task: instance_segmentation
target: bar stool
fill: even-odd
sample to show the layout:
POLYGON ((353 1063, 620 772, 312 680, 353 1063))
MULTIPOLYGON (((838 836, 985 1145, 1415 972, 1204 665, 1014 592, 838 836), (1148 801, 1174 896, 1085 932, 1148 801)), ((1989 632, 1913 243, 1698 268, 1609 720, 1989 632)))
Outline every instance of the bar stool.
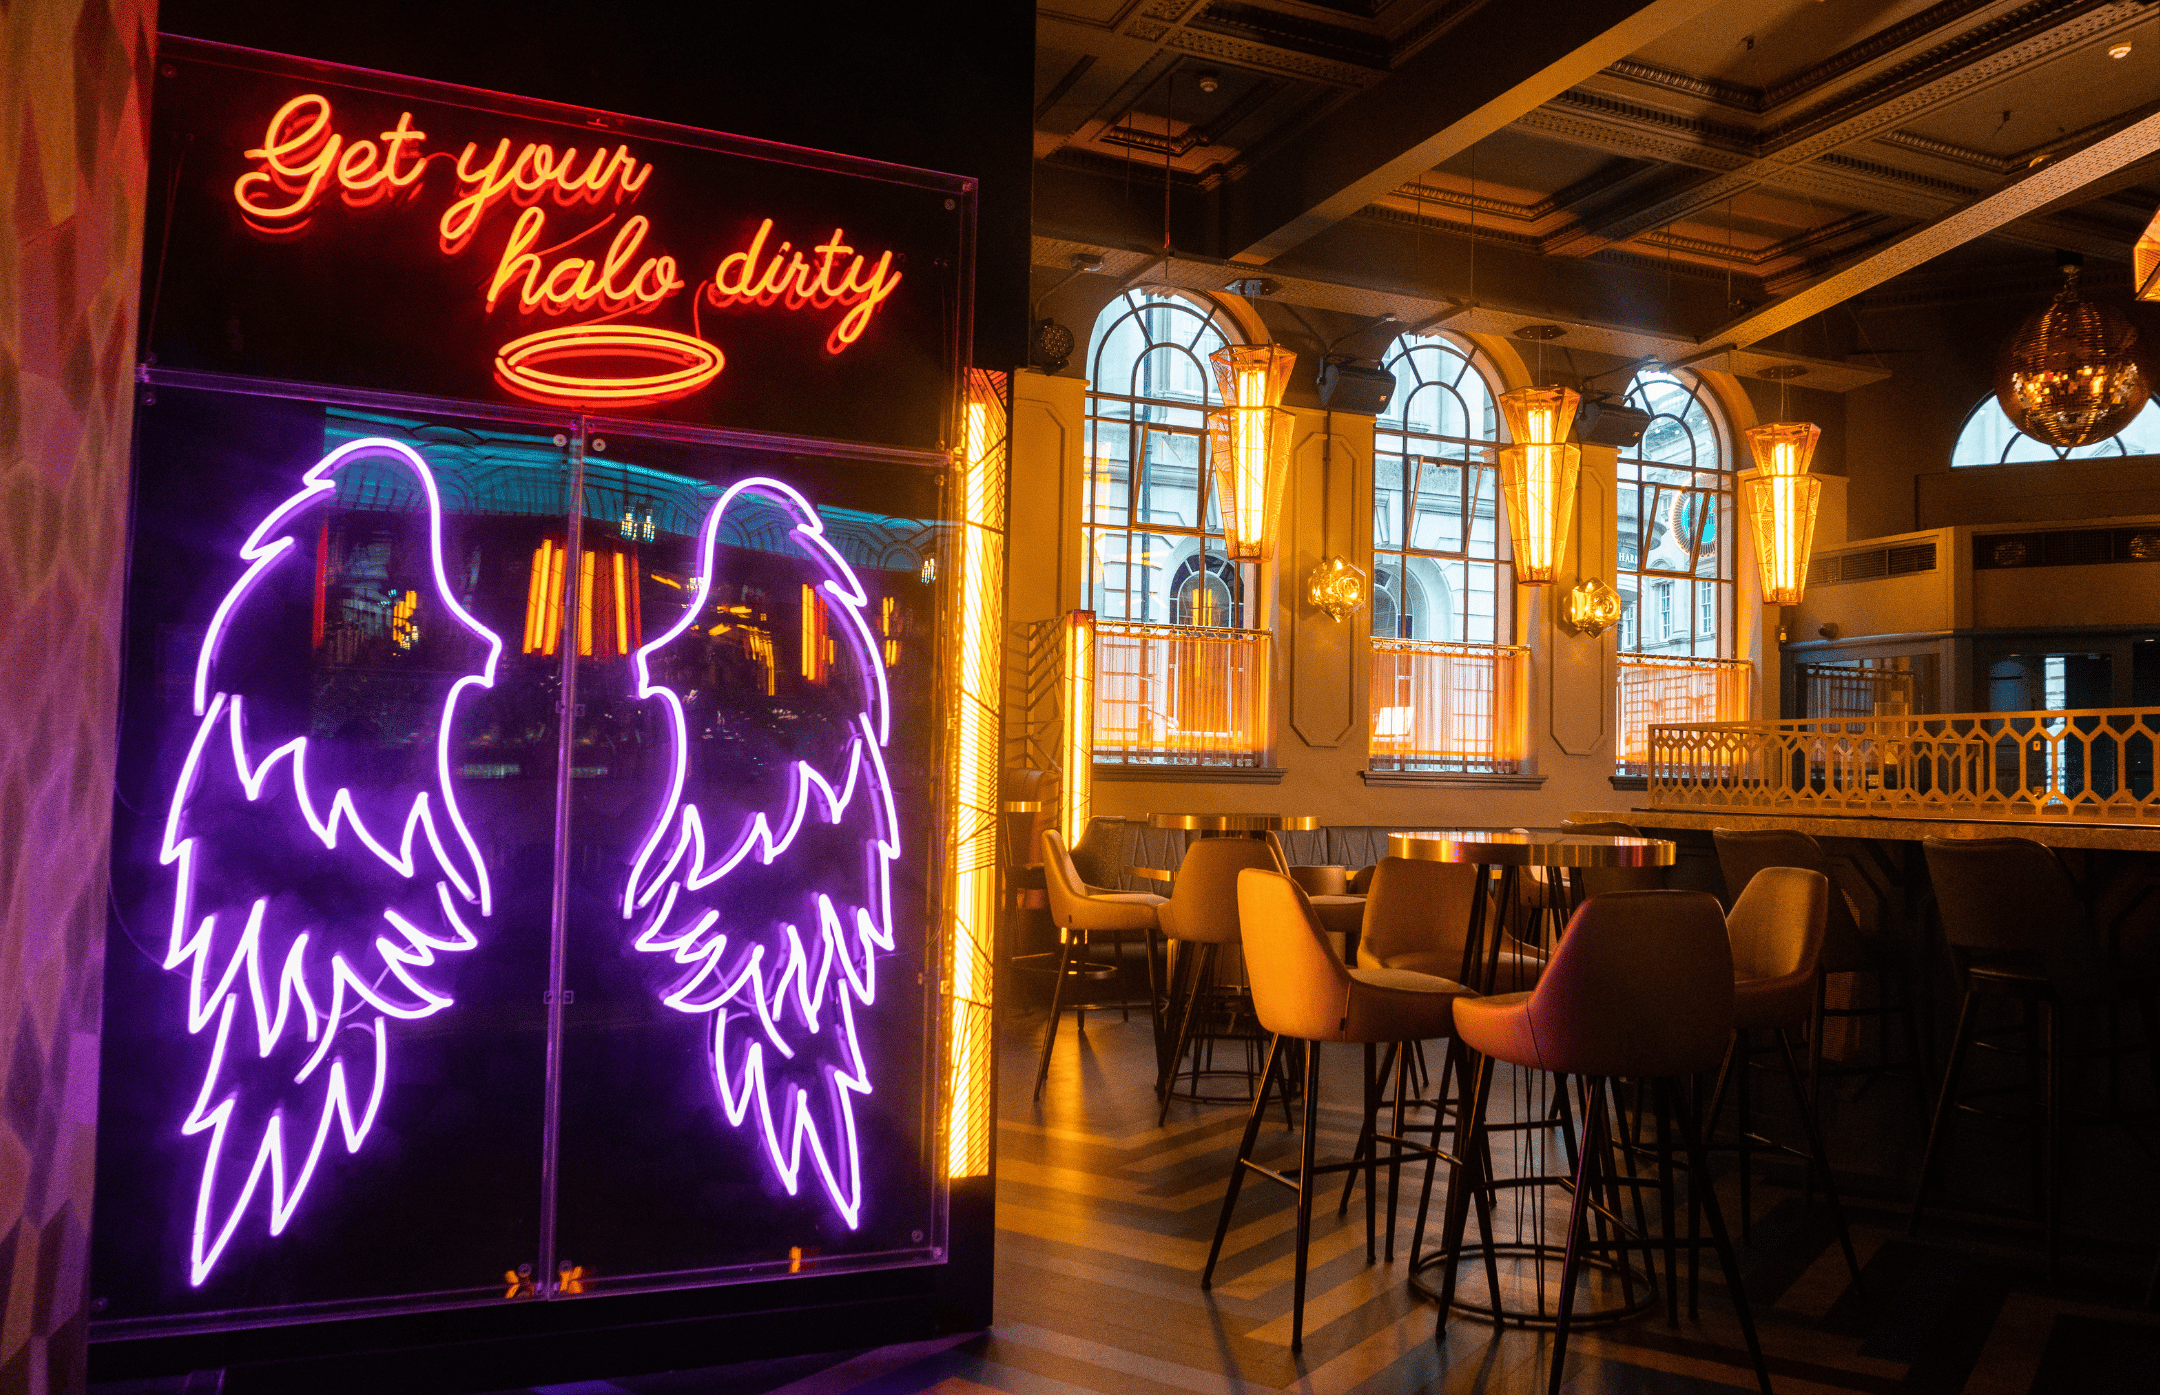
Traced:
MULTIPOLYGON (((1478 881, 1478 869, 1470 864, 1387 857, 1370 870, 1354 962, 1364 970, 1404 970, 1455 981, 1462 972, 1470 912, 1478 881)), ((1383 1083, 1393 1071, 1398 1114, 1403 1109, 1411 1061, 1391 1043, 1383 1060, 1376 1043, 1365 1045, 1365 1119, 1353 1159, 1367 1164, 1365 1178, 1370 1206, 1377 1164, 1374 1142, 1383 1083)), ((1345 1214, 1358 1176, 1354 1168, 1347 1176, 1337 1214, 1345 1214)), ((1451 1053, 1432 1107, 1440 1110, 1446 1097, 1451 1053)), ((1392 1214, 1399 1174, 1391 1165, 1389 1203, 1392 1214)), ((1519 956, 1504 950, 1503 982, 1519 956)), ((1387 1234, 1387 1257, 1392 1260, 1392 1227, 1387 1234)), ((1529 960, 1527 970, 1533 978, 1539 961, 1529 960)))
POLYGON ((1808 1027, 1817 1006, 1820 977, 1819 958, 1832 888, 1823 873, 1796 867, 1768 867, 1753 874, 1726 919, 1735 974, 1734 1030, 1711 1099, 1705 1132, 1714 1139, 1727 1085, 1738 1066, 1736 1097, 1743 1244, 1750 1237, 1751 1157, 1761 1149, 1805 1158, 1810 1173, 1819 1178, 1832 1211, 1844 1257, 1857 1288, 1861 1283, 1861 1272, 1828 1163, 1815 1104, 1805 1085, 1791 1035, 1808 1027), (1753 1134, 1748 1079, 1754 1033, 1770 1032, 1780 1053, 1809 1146, 1804 1153, 1753 1134))
MULTIPOLYGON (((1291 1189, 1297 1195, 1297 1209, 1291 1352, 1300 1351, 1315 1177, 1361 1165, 1355 1161, 1316 1166, 1320 1047, 1324 1043, 1401 1043, 1451 1035, 1452 1005, 1470 991, 1450 980, 1402 970, 1347 968, 1331 946, 1304 893, 1289 876, 1255 868, 1239 873, 1237 885, 1243 940, 1255 1011, 1263 1027, 1273 1035, 1260 1091, 1253 1101, 1201 1282, 1203 1291, 1209 1288, 1247 1168, 1291 1189), (1302 1162, 1294 1176, 1251 1161, 1251 1156, 1286 1038, 1305 1043, 1302 1162)), ((1398 1162, 1403 1148, 1431 1160, 1439 1150, 1402 1138, 1399 1106, 1394 1134, 1381 1136, 1398 1162)), ((1371 1252, 1371 1213, 1368 1209, 1368 1257, 1371 1252)))
MULTIPOLYGON (((1049 1017, 1033 1096, 1038 1102, 1044 1090, 1067 985, 1073 975, 1072 956, 1076 947, 1084 950, 1093 934, 1148 933, 1151 947, 1165 898, 1147 893, 1098 892, 1083 883, 1059 832, 1047 829, 1043 834, 1045 884, 1052 920, 1059 927, 1060 945, 1049 1017)), ((1153 975, 1154 954, 1149 950, 1151 1012, 1155 1010, 1153 975)), ((1156 1012, 1156 1031, 1160 1038, 1160 1012, 1156 1012)))
MULTIPOLYGON (((1157 1088, 1162 1098, 1158 1124, 1165 1120, 1188 1047, 1193 1048, 1193 1097, 1198 1098, 1202 1076, 1250 1072, 1217 1072, 1202 1058, 1211 1054, 1213 1040, 1234 1036, 1230 1020, 1215 1024, 1224 1030, 1197 1031, 1207 992, 1215 983, 1223 947, 1240 943, 1237 878, 1246 869, 1277 870, 1277 854, 1267 841, 1238 837, 1197 839, 1190 844, 1176 872, 1171 895, 1158 912, 1159 927, 1175 948, 1168 1022, 1163 1036, 1164 1050, 1158 1064, 1157 1088)), ((1234 1018, 1234 1009, 1216 1015, 1234 1018)))
POLYGON ((2101 943, 2075 885, 2050 848, 2025 839, 1929 839, 1922 843, 1942 925, 1963 992, 1953 1047, 1929 1131, 1908 1231, 1917 1230, 1953 1111, 1991 1114, 1973 1101, 2000 1090, 1974 1091, 1961 1099, 1956 1088, 1970 1048, 2003 1050, 2037 1059, 2036 1105, 2026 1119, 2039 1125, 2035 1160, 2048 1278, 2059 1273, 2059 1208, 2065 1050, 2060 1039, 2063 1010, 2138 1002, 2148 1054, 2154 1023, 2154 977, 2120 960, 2101 943), (1999 1032, 1981 1032, 1974 1009, 1984 996, 2021 1003, 2021 1030, 2036 1040, 2021 1050, 2002 1044, 1999 1032))
POLYGON ((1349 883, 1349 870, 1338 865, 1290 865, 1287 872, 1306 893, 1309 901, 1339 954, 1347 959, 1355 957, 1356 939, 1361 930, 1366 902, 1363 890, 1353 893, 1349 883))
POLYGON ((1909 1061, 1895 1066, 1889 1062, 1886 1039, 1879 1040, 1877 1072, 1908 1067, 1914 1072, 1924 1099, 1928 1071, 1917 1020, 1911 976, 1878 935, 1869 935, 1862 929, 1830 859, 1812 836, 1794 830, 1713 830, 1720 867, 1728 891, 1736 896, 1765 867, 1799 867, 1825 874, 1831 885, 1814 1019, 1809 1028, 1807 1081, 1810 1097, 1816 1093, 1822 1069, 1823 1018, 1887 1017, 1894 1012, 1902 1019, 1909 1061), (1873 1007, 1831 1008, 1826 1006, 1827 976, 1847 973, 1872 975, 1878 985, 1873 1007))
MULTIPOLYGON (((1480 1055, 1466 1109, 1467 1137, 1459 1134, 1443 1244, 1448 1255, 1440 1295, 1443 1332, 1472 1198, 1478 1206, 1496 1325, 1502 1321, 1485 1180, 1479 1175, 1494 1062, 1582 1078, 1588 1102, 1564 1256, 1549 1391, 1561 1388, 1576 1282, 1586 1249, 1601 1244, 1585 1237, 1588 1206, 1600 1186, 1633 1185, 1629 1180, 1599 1176, 1610 1141, 1603 1085, 1615 1078, 1651 1079, 1662 1141, 1667 1118, 1677 1117, 1692 1181, 1709 1177, 1695 1115, 1681 1083, 1719 1063, 1732 1034, 1734 989, 1732 957, 1723 915, 1714 898, 1699 892, 1669 891, 1619 892, 1587 901, 1576 911, 1533 992, 1456 999, 1455 1032, 1463 1047, 1480 1055)), ((1769 1377, 1734 1251, 1713 1187, 1698 1183, 1690 1193, 1701 1198, 1761 1389, 1770 1395, 1769 1377)), ((1669 1309, 1677 1305, 1672 1252, 1672 1176, 1668 1158, 1662 1156, 1669 1309)), ((1625 1264, 1625 1239, 1603 1243, 1620 1249, 1625 1264)))

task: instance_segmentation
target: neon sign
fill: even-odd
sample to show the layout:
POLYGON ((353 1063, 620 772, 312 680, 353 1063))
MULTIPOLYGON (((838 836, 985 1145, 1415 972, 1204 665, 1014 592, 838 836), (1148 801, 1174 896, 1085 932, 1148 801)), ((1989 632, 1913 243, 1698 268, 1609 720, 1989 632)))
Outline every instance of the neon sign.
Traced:
POLYGON ((333 101, 321 92, 307 92, 283 102, 242 156, 254 166, 235 178, 230 195, 247 225, 271 236, 303 234, 335 193, 350 208, 419 197, 432 162, 449 163, 455 183, 436 224, 440 254, 457 258, 485 234, 493 212, 505 201, 519 208, 482 283, 481 311, 488 316, 598 316, 516 336, 503 343, 491 360, 497 384, 520 397, 550 404, 626 408, 679 399, 710 385, 726 366, 727 356, 699 325, 699 310, 745 306, 834 315, 823 351, 836 357, 858 342, 904 280, 893 251, 857 251, 840 225, 801 242, 775 237, 776 221, 764 216, 745 244, 720 256, 692 293, 688 328, 619 323, 620 317, 652 315, 691 287, 673 253, 645 251, 659 236, 646 215, 628 212, 657 172, 626 145, 581 149, 500 137, 484 158, 480 142, 467 142, 459 154, 427 150, 428 136, 404 110, 392 128, 360 137, 339 131, 333 101), (566 233, 549 220, 614 208, 566 233))
POLYGON ((774 1172, 790 1195, 798 1194, 806 1164, 815 1172, 833 1209, 851 1230, 862 1224, 863 1188, 853 1098, 873 1092, 854 1013, 875 1003, 877 954, 894 948, 890 879, 899 852, 898 821, 885 759, 890 717, 885 671, 868 619, 869 594, 825 534, 821 518, 802 495, 776 480, 751 477, 726 490, 704 521, 694 599, 674 626, 635 653, 638 699, 661 703, 672 749, 662 812, 634 858, 619 907, 640 951, 667 955, 686 971, 661 996, 678 1013, 711 1015, 710 1051, 716 1089, 731 1127, 752 1123, 774 1172), (691 745, 683 698, 653 676, 652 657, 690 630, 709 606, 719 532, 729 506, 748 494, 778 506, 792 519, 792 540, 825 576, 811 599, 838 620, 862 699, 833 765, 825 769, 799 759, 787 767, 785 807, 739 815, 739 830, 713 859, 706 829, 727 817, 688 794, 691 745), (723 898, 726 879, 753 861, 767 867, 787 855, 812 825, 812 817, 861 845, 852 869, 812 892, 817 924, 762 930, 723 898))
MULTIPOLYGON (((205 1283, 268 1181, 268 1234, 282 1235, 302 1202, 334 1132, 348 1154, 357 1154, 372 1132, 387 1088, 391 1022, 426 1019, 454 1004, 437 974, 444 955, 465 953, 480 944, 470 919, 492 915, 489 870, 460 808, 452 779, 451 735, 462 699, 494 685, 503 642, 459 603, 445 567, 442 500, 434 476, 418 452, 400 442, 368 437, 333 450, 303 475, 301 489, 266 515, 239 551, 246 568, 217 606, 199 652, 191 694, 196 730, 172 792, 159 849, 160 864, 173 869, 172 917, 163 967, 187 978, 186 1023, 190 1036, 209 1039, 202 1083, 179 1128, 183 1137, 205 1139, 188 1256, 191 1285, 205 1283), (258 754, 247 729, 246 696, 218 679, 220 648, 247 625, 249 600, 270 573, 298 555, 302 516, 335 498, 337 471, 362 460, 384 460, 411 471, 424 495, 433 595, 427 610, 444 612, 484 647, 485 660, 449 685, 438 716, 430 785, 399 794, 402 822, 369 822, 349 785, 324 798, 310 774, 311 737, 299 735, 258 754), (251 813, 274 823, 296 820, 321 851, 307 871, 373 908, 360 935, 311 913, 309 904, 251 874, 243 821, 251 813), (252 1020, 253 1064, 234 1035, 235 1019, 252 1020)), ((407 622, 421 603, 413 591, 407 622)))

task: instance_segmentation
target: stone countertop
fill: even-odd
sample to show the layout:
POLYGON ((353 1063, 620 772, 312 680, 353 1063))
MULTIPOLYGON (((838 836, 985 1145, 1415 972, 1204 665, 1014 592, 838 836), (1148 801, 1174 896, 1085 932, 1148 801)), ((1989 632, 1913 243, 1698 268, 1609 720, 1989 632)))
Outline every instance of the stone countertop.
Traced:
POLYGON ((2111 823, 2089 820, 1928 819, 1751 810, 1666 809, 1632 808, 1618 811, 1604 810, 1571 811, 1567 817, 1574 822, 1622 821, 1643 828, 1709 830, 1720 828, 1749 830, 1790 829, 1819 838, 1917 841, 1929 837, 2021 837, 2056 848, 2160 852, 2160 826, 2111 823))

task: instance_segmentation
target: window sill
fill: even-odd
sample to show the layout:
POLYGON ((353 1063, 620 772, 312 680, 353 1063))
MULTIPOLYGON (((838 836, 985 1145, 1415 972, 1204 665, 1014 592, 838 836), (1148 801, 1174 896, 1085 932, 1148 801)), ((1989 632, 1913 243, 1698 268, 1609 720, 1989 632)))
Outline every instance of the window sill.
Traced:
POLYGON ((1515 774, 1425 771, 1379 771, 1368 769, 1359 772, 1366 785, 1374 787, 1429 788, 1440 787, 1537 790, 1541 788, 1548 777, 1540 774, 1515 774))
POLYGON ((1093 779, 1098 782, 1188 783, 1279 785, 1286 772, 1282 767, 1237 767, 1231 766, 1098 764, 1092 766, 1093 779))
POLYGON ((1647 775, 1616 775, 1609 777, 1610 788, 1621 791, 1647 791, 1647 775))

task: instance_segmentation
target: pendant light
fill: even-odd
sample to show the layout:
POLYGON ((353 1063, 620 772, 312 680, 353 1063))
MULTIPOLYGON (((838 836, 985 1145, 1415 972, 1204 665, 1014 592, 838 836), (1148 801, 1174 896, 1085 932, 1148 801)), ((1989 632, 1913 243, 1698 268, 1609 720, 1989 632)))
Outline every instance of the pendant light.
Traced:
MULTIPOLYGON (((1507 422, 1513 443, 1500 449, 1500 486, 1506 503, 1517 583, 1544 586, 1556 580, 1560 553, 1568 532, 1580 470, 1580 448, 1567 442, 1579 402, 1579 394, 1562 386, 1516 389, 1499 395, 1498 401, 1507 422)), ((1558 326, 1538 325, 1516 331, 1521 336, 1540 340, 1559 336, 1558 326)))
POLYGON ((1820 432, 1814 423, 1776 422, 1753 427, 1744 432, 1759 473, 1744 483, 1745 507, 1753 525, 1764 604, 1793 605, 1801 601, 1823 485, 1808 473, 1820 432))
POLYGON ((2079 292, 2079 264, 2067 257, 2062 267, 2064 282, 2052 303, 2026 320, 2003 348, 1996 366, 1997 399, 2014 427, 2035 440, 2063 449, 2088 446, 2115 436, 2134 419, 2150 397, 2150 379, 2140 360, 2142 352, 2137 331, 2118 308, 2085 300, 2079 292))
POLYGON ((1275 554, 1280 509, 1286 485, 1293 413, 1279 405, 1296 354, 1273 344, 1228 346, 1211 355, 1223 408, 1208 413, 1213 469, 1225 537, 1225 553, 1231 561, 1265 562, 1275 554))

